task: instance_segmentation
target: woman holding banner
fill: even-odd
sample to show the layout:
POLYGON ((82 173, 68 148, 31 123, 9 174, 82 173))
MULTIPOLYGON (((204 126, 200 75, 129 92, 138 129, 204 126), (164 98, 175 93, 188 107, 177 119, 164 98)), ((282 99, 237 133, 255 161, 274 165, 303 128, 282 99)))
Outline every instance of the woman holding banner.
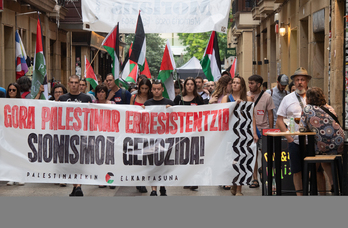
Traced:
MULTIPOLYGON (((237 102, 238 104, 243 101, 245 102, 248 101, 252 102, 252 101, 251 97, 247 96, 246 90, 246 86, 245 82, 243 78, 239 76, 235 76, 232 81, 232 93, 223 97, 221 103, 233 102, 237 102)), ((235 183, 231 188, 231 193, 234 195, 239 196, 243 196, 243 194, 241 191, 243 186, 239 185, 235 185, 235 183)), ((255 118, 253 120, 254 137, 254 141, 256 141, 257 143, 258 137, 256 131, 256 125, 254 120, 255 118)))
POLYGON ((67 93, 67 89, 63 86, 65 85, 60 84, 56 84, 52 87, 51 94, 51 98, 50 96, 49 100, 58 101, 58 98, 62 95, 67 93))
MULTIPOLYGON (((108 89, 105 85, 101 84, 102 85, 97 85, 95 88, 96 100, 93 100, 92 103, 109 104, 115 104, 115 102, 113 101, 108 101, 107 99, 108 89)), ((104 188, 107 186, 103 185, 99 185, 99 188, 104 188)), ((110 186, 111 190, 112 189, 116 188, 114 186, 110 186)))
MULTIPOLYGON (((145 78, 140 81, 138 86, 137 93, 133 95, 132 96, 130 100, 130 105, 135 105, 142 106, 147 100, 152 98, 153 96, 152 92, 151 91, 152 86, 151 81, 146 78, 145 78)), ((136 189, 141 193, 146 193, 147 191, 146 187, 144 186, 136 186, 136 189)))
MULTIPOLYGON (((227 95, 231 93, 232 85, 232 79, 229 74, 228 74, 221 76, 221 78, 217 81, 217 85, 215 90, 212 95, 209 101, 209 104, 220 103, 225 95, 227 95)), ((221 187, 225 190, 229 190, 232 188, 229 186, 223 186, 221 187)))
MULTIPOLYGON (((198 94, 197 89, 196 83, 194 78, 193 77, 189 77, 185 79, 182 95, 177 95, 174 100, 174 104, 177 105, 192 105, 190 106, 202 105, 205 103, 204 102, 201 96, 198 94)), ((198 186, 184 186, 185 189, 189 189, 188 188, 192 190, 198 189, 198 186)))
MULTIPOLYGON (((6 94, 6 98, 21 98, 21 95, 20 88, 19 84, 15 83, 10 83, 8 86, 6 94)), ((15 184, 17 182, 10 181, 8 183, 7 181, 7 186, 11 186, 15 184)), ((18 182, 19 187, 20 186, 22 186, 25 184, 22 182, 18 182)))

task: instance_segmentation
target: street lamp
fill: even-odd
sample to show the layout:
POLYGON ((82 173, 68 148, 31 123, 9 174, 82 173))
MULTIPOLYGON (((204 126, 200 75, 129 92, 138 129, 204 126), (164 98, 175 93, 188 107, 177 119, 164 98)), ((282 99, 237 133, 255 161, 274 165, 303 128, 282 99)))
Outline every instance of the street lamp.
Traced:
POLYGON ((279 33, 282 37, 286 34, 286 30, 284 26, 284 24, 285 23, 281 22, 281 25, 279 29, 279 33))

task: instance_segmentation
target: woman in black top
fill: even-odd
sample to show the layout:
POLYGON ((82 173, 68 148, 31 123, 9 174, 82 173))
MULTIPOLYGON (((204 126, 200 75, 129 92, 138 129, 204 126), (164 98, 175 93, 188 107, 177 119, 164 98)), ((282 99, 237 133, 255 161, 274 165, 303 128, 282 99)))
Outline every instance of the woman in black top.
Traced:
POLYGON ((195 79, 191 77, 189 77, 185 80, 182 95, 177 95, 174 100, 174 104, 177 105, 194 105, 192 106, 198 105, 202 105, 205 103, 204 102, 201 96, 197 93, 197 89, 195 81, 195 79))
MULTIPOLYGON (((195 81, 195 79, 191 77, 189 77, 185 79, 182 95, 177 95, 174 100, 174 104, 177 105, 193 105, 191 106, 201 105, 205 104, 201 96, 197 93, 197 89, 195 81)), ((184 186, 185 189, 191 188, 189 189, 193 190, 198 189, 198 186, 184 186)))

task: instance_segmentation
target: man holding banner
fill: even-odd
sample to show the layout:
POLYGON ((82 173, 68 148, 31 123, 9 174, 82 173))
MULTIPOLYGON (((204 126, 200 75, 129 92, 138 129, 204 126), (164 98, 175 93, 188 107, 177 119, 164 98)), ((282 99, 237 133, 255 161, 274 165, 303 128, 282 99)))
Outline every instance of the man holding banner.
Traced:
MULTIPOLYGON (((166 105, 167 108, 174 105, 174 103, 173 101, 163 97, 164 87, 161 80, 154 80, 152 84, 152 88, 151 91, 153 94, 153 98, 150 99, 146 101, 142 107, 145 108, 145 106, 158 105, 166 105)), ((150 194, 150 196, 157 196, 157 186, 150 186, 152 187, 152 191, 150 194)), ((166 194, 166 190, 164 186, 161 186, 160 188, 160 192, 161 196, 167 196, 166 194)))
MULTIPOLYGON (((79 91, 80 79, 77 75, 73 75, 69 77, 68 87, 70 91, 70 92, 60 96, 57 101, 74 102, 91 103, 92 101, 91 97, 79 91)), ((72 193, 68 196, 83 196, 83 193, 81 189, 81 184, 73 184, 74 187, 72 193)))

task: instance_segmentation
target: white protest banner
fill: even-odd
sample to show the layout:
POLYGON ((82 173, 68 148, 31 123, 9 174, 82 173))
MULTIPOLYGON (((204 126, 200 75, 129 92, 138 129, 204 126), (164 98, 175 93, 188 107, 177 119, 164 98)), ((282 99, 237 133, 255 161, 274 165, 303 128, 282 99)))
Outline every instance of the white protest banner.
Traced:
POLYGON ((165 186, 210 185, 227 185, 233 182, 241 185, 250 184, 255 160, 256 145, 253 141, 252 118, 253 103, 245 102, 238 105, 231 103, 195 106, 176 106, 167 108, 163 106, 149 106, 144 109, 140 106, 65 102, 19 99, 0 99, 0 180, 43 183, 75 183, 97 185, 140 186, 161 185, 165 186))
POLYGON ((226 33, 227 29, 231 0, 131 0, 82 0, 82 10, 83 30, 94 31, 109 33, 115 25, 119 22, 119 33, 134 33, 136 27, 138 14, 140 9, 145 32, 148 33, 198 33, 212 31, 226 33))

